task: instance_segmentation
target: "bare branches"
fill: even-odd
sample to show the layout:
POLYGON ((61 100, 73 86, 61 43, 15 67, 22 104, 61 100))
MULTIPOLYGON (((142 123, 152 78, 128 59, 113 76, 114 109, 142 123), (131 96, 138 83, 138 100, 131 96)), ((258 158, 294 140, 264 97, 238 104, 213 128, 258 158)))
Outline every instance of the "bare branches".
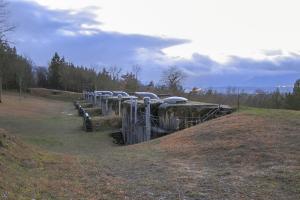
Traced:
POLYGON ((3 0, 0 0, 0 41, 3 42, 8 42, 6 37, 8 33, 13 31, 15 28, 16 27, 10 24, 9 23, 8 18, 8 14, 7 9, 8 3, 3 0))
POLYGON ((121 72, 122 70, 123 69, 116 67, 118 66, 111 66, 108 70, 111 76, 112 80, 118 80, 121 72))
POLYGON ((141 70, 142 70, 140 66, 141 65, 136 65, 138 64, 132 66, 132 71, 135 76, 135 77, 138 81, 138 76, 141 70))
POLYGON ((170 89, 174 92, 178 91, 182 87, 181 85, 184 80, 186 77, 186 76, 183 71, 182 71, 178 68, 176 66, 172 66, 163 72, 162 76, 162 80, 161 81, 170 89))

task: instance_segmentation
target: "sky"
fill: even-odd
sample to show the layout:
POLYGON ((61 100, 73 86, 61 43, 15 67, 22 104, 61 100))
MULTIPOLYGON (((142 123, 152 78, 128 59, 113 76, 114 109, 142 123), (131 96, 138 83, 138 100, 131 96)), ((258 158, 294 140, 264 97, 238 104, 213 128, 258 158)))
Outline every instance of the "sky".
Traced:
POLYGON ((10 0, 8 5, 10 22, 16 26, 16 31, 9 36, 16 46, 20 53, 31 58, 36 65, 46 66, 55 51, 62 55, 68 60, 76 64, 92 67, 98 70, 105 66, 117 66, 122 68, 123 72, 130 71, 133 65, 141 65, 140 77, 144 83, 151 81, 159 82, 163 70, 175 65, 187 75, 184 83, 184 87, 205 87, 250 86, 260 87, 286 85, 292 85, 300 76, 300 26, 298 25, 300 1, 295 0, 170 0, 45 0, 10 0))

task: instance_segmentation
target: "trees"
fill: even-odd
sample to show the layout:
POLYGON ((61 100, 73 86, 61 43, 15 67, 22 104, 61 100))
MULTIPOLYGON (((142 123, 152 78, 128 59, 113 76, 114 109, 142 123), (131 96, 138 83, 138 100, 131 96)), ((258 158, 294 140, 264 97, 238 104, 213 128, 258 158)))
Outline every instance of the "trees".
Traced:
POLYGON ((138 64, 132 66, 132 72, 135 76, 135 77, 138 81, 138 76, 142 69, 141 69, 140 65, 136 65, 138 64))
POLYGON ((119 75, 114 75, 112 68, 106 69, 108 68, 104 67, 101 69, 103 70, 98 73, 96 81, 97 81, 96 86, 97 84, 97 89, 102 90, 108 90, 108 88, 116 89, 115 88, 116 84, 113 84, 118 80, 117 76, 119 75), (113 80, 114 78, 115 80, 115 81, 113 80))
POLYGON ((104 86, 104 88, 112 90, 118 90, 119 88, 120 78, 122 69, 116 66, 112 66, 108 68, 108 72, 105 76, 107 82, 106 83, 102 83, 102 89, 104 86))
POLYGON ((0 41, 3 42, 7 42, 6 34, 11 31, 15 28, 14 26, 10 25, 7 19, 7 9, 6 11, 7 4, 4 0, 0 0, 0 41))
POLYGON ((299 79, 295 82, 293 90, 293 93, 287 94, 286 97, 286 107, 290 109, 293 109, 300 110, 300 79, 299 79))
MULTIPOLYGON (((99 79, 100 75, 103 79, 104 78, 100 72, 97 76, 96 71, 92 68, 88 68, 81 66, 76 66, 70 62, 66 62, 64 58, 59 56, 58 53, 55 53, 50 62, 48 69, 48 75, 47 77, 48 87, 55 89, 62 89, 71 91, 75 91, 79 92, 83 90, 90 90, 99 89, 99 79)), ((109 74, 109 77, 106 81, 110 81, 111 79, 109 74)), ((117 71, 114 71, 115 76, 117 76, 117 71)), ((105 73, 110 74, 108 73, 105 69, 105 73)), ((106 84, 108 82, 102 82, 106 84)))
POLYGON ((167 86, 172 93, 175 93, 182 92, 183 88, 182 89, 182 84, 186 76, 183 71, 176 67, 177 66, 173 66, 163 71, 163 72, 161 81, 167 86))
POLYGON ((300 79, 298 79, 295 83, 294 85, 293 92, 295 95, 300 95, 300 79))
POLYGON ((155 86, 154 81, 150 81, 146 86, 146 90, 150 92, 154 92, 155 88, 155 86))
POLYGON ((43 67, 38 67, 35 69, 36 77, 36 82, 37 86, 46 88, 47 86, 48 88, 48 82, 47 75, 48 77, 48 72, 47 68, 43 67))
POLYGON ((110 67, 109 67, 108 71, 110 75, 112 80, 116 81, 119 80, 120 74, 122 70, 122 69, 116 66, 112 66, 110 67))
POLYGON ((67 62, 56 53, 53 57, 49 66, 48 84, 51 88, 58 89, 62 89, 71 91, 75 91, 79 92, 83 90, 92 89, 97 89, 97 74, 95 70, 91 68, 87 68, 80 66, 76 66, 72 63, 71 62, 67 62))
POLYGON ((8 43, 6 38, 6 34, 14 29, 14 27, 10 25, 9 24, 7 20, 6 4, 7 3, 2 0, 0 0, 0 104, 2 101, 2 94, 3 78, 5 71, 5 70, 6 52, 8 49, 8 43))
POLYGON ((51 62, 48 69, 49 73, 49 77, 48 78, 49 82, 49 86, 54 89, 60 89, 62 88, 61 83, 61 65, 65 64, 64 63, 64 58, 61 59, 56 51, 53 57, 52 56, 51 62))
POLYGON ((7 43, 0 41, 0 104, 2 101, 2 93, 3 83, 4 73, 6 72, 5 67, 6 67, 7 53, 6 53, 8 49, 8 47, 7 43))
POLYGON ((19 89, 20 93, 24 89, 28 87, 32 84, 33 76, 32 67, 32 63, 29 59, 22 56, 18 55, 16 50, 14 47, 10 47, 7 42, 0 42, 0 102, 2 101, 1 96, 2 92, 2 88, 3 86, 7 89, 19 89))
POLYGON ((129 92, 133 92, 137 91, 139 87, 139 83, 135 76, 136 75, 131 72, 127 72, 127 73, 121 76, 122 78, 121 84, 123 88, 122 89, 129 92))
POLYGON ((73 77, 73 69, 74 67, 72 63, 70 63, 62 62, 59 70, 60 78, 59 76, 62 89, 67 90, 73 90, 71 89, 74 84, 74 81, 75 77, 73 77))

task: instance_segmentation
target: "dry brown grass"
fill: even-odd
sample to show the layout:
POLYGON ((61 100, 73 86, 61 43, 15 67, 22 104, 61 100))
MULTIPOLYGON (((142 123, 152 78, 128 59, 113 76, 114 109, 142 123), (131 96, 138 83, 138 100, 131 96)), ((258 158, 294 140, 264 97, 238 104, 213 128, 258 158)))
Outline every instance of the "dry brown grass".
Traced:
POLYGON ((170 170, 174 174, 175 180, 183 183, 182 190, 186 193, 198 191, 198 195, 194 194, 197 198, 212 199, 228 198, 231 199, 299 199, 300 195, 300 126, 295 126, 295 122, 300 120, 300 118, 296 119, 280 118, 280 116, 269 116, 269 117, 239 113, 213 120, 201 125, 196 126, 161 139, 159 146, 167 151, 171 159, 169 160, 170 170))
MULTIPOLYGON (((112 141, 107 137, 94 137, 105 133, 74 133, 80 125, 80 121, 73 108, 67 112, 75 112, 70 116, 61 118, 56 114, 63 111, 68 104, 57 101, 49 101, 42 98, 28 97, 19 102, 17 95, 6 95, 4 104, 0 105, 0 120, 7 115, 14 115, 13 120, 20 121, 25 117, 34 118, 23 123, 30 123, 35 127, 35 118, 45 117, 46 133, 43 137, 52 136, 51 140, 57 141, 65 140, 69 143, 75 142, 75 151, 67 148, 74 147, 69 144, 65 147, 60 149, 61 154, 56 154, 45 150, 48 146, 41 149, 24 143, 4 130, 0 130, 0 196, 8 192, 10 199, 159 199, 279 199, 300 199, 300 112, 276 110, 247 110, 200 124, 194 127, 145 143, 135 145, 119 147, 106 145, 112 141), (100 144, 95 140, 108 140, 100 144), (54 121, 49 124, 47 116, 54 121), (43 110, 44 105, 48 105, 49 109, 43 110), (89 151, 86 150, 85 142, 89 142, 87 146, 89 151), (57 123, 65 128, 57 128, 57 123), (70 128, 72 131, 65 137, 70 128), (79 142, 75 140, 78 136, 79 142)), ((11 123, 16 125, 15 130, 36 137, 35 133, 22 132, 25 126, 18 127, 17 123, 11 123)))
MULTIPOLYGON (((252 139, 262 139, 261 137, 257 137, 258 135, 263 137, 274 136, 269 131, 267 126, 271 123, 268 123, 261 117, 250 116, 243 114, 235 114, 216 119, 203 124, 180 131, 176 133, 163 138, 161 140, 160 146, 164 149, 174 152, 189 152, 197 149, 198 152, 201 148, 204 151, 210 148, 216 147, 233 148, 240 144, 241 140, 245 139, 249 141, 252 139), (205 143, 198 140, 197 137, 205 137, 205 143), (215 139, 215 137, 219 137, 219 139, 215 139), (265 135, 261 135, 262 132, 265 135), (206 140, 210 138, 212 140, 206 140)), ((271 137, 270 140, 264 140, 268 143, 272 143, 273 137, 271 137)))
POLYGON ((47 101, 43 98, 34 97, 29 95, 27 95, 20 97, 17 94, 13 93, 10 93, 3 95, 3 101, 0 105, 0 115, 2 116, 6 116, 6 115, 10 116, 21 117, 40 117, 52 115, 58 113, 62 111, 65 105, 63 102, 54 100, 52 101, 47 101))
POLYGON ((3 129, 0 129, 0 194, 1 199, 88 199, 105 199, 120 198, 124 192, 113 186, 118 184, 122 184, 122 180, 110 175, 103 170, 99 176, 96 176, 96 182, 90 181, 95 178, 94 175, 99 173, 98 168, 95 167, 95 162, 91 160, 87 160, 84 164, 76 157, 65 154, 55 154, 44 151, 41 149, 25 144, 17 138, 13 136, 3 129), (87 165, 89 170, 86 170, 87 165))
POLYGON ((73 92, 61 90, 48 89, 44 88, 29 88, 29 92, 33 95, 45 97, 54 99, 70 101, 76 100, 82 97, 82 93, 73 92))

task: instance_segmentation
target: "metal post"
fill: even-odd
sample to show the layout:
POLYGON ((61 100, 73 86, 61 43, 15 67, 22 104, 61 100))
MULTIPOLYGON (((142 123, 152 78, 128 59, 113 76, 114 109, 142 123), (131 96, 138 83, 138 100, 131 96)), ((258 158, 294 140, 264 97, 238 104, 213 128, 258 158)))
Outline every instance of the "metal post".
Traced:
POLYGON ((96 105, 97 101, 97 95, 94 91, 94 103, 92 104, 96 105))
POLYGON ((106 98, 104 99, 106 99, 105 110, 106 110, 105 113, 108 114, 108 96, 106 94, 106 98))
POLYGON ((99 105, 102 110, 102 94, 100 92, 100 101, 99 99, 100 104, 99 105))
POLYGON ((120 118, 121 116, 121 105, 122 95, 119 94, 118 97, 118 114, 120 118))
POLYGON ((95 106, 98 106, 98 94, 96 92, 95 97, 95 106))
POLYGON ((150 99, 149 97, 145 97, 144 99, 145 109, 145 121, 146 137, 146 141, 151 139, 151 123, 150 119, 151 121, 150 116, 150 99))
MULTIPOLYGON (((179 130, 180 128, 179 124, 180 126, 180 120, 177 116, 176 118, 176 127, 175 125, 176 129, 174 130, 179 130)), ((172 126, 172 128, 173 128, 173 127, 172 126)))
POLYGON ((132 141, 133 135, 135 131, 133 123, 133 100, 131 97, 130 102, 130 127, 129 140, 129 144, 132 144, 132 141))
POLYGON ((135 99, 134 102, 134 124, 138 123, 137 122, 137 99, 135 99))

